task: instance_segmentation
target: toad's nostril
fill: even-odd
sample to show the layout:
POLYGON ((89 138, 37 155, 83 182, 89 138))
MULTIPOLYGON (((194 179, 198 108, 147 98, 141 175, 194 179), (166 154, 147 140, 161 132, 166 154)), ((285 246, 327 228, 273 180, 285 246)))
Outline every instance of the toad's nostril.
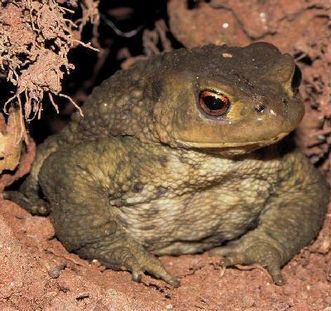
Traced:
POLYGON ((255 107, 255 111, 259 113, 263 113, 265 111, 266 107, 265 105, 261 104, 257 104, 255 107))

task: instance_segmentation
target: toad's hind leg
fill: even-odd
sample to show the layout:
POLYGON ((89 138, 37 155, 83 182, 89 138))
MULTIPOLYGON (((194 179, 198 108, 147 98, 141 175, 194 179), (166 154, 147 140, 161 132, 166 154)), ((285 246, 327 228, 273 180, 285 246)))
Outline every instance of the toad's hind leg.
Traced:
POLYGON ((46 201, 45 201, 39 197, 39 173, 44 162, 48 157, 58 149, 58 145, 57 136, 52 136, 47 139, 42 144, 38 146, 37 153, 36 157, 32 165, 30 173, 28 175, 18 191, 6 191, 3 195, 5 199, 10 200, 16 203, 29 212, 34 215, 40 215, 44 216, 49 214, 49 207, 46 201))
POLYGON ((145 249, 123 228, 117 220, 115 207, 111 206, 109 202, 110 193, 116 193, 117 178, 129 163, 124 163, 129 160, 125 154, 125 148, 121 148, 121 142, 111 144, 106 141, 86 143, 60 151, 50 156, 41 171, 40 178, 42 189, 51 204, 51 212, 50 216, 55 228, 56 235, 69 251, 72 251, 87 259, 96 259, 107 267, 119 270, 131 270, 133 280, 139 281, 144 273, 148 273, 167 282, 173 286, 179 286, 179 281, 168 273, 159 260, 145 249), (121 151, 121 157, 116 156, 121 151), (112 149, 116 147, 117 153, 112 149))
POLYGON ((236 241, 232 242, 225 246, 213 249, 210 253, 213 255, 219 255, 224 257, 224 265, 229 266, 240 264, 252 264, 257 263, 263 265, 268 271, 276 284, 281 285, 285 282, 279 269, 296 254, 299 250, 310 242, 317 234, 322 224, 326 211, 329 191, 326 183, 303 155, 297 152, 287 156, 283 179, 277 194, 278 195, 271 199, 265 211, 261 216, 257 228, 249 232, 236 241))

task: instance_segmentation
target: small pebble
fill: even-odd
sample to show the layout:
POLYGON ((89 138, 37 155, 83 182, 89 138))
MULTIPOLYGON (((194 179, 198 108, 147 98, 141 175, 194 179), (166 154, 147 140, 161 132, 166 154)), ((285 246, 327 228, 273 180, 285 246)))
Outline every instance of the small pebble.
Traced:
POLYGON ((327 276, 326 277, 328 282, 331 282, 331 266, 330 266, 327 272, 327 276))
POLYGON ((67 265, 67 264, 68 263, 64 262, 59 265, 55 267, 48 270, 48 274, 51 278, 55 279, 59 277, 61 273, 61 271, 65 269, 67 265))
POLYGON ((231 58, 234 56, 232 54, 228 53, 224 53, 221 55, 225 58, 231 58))

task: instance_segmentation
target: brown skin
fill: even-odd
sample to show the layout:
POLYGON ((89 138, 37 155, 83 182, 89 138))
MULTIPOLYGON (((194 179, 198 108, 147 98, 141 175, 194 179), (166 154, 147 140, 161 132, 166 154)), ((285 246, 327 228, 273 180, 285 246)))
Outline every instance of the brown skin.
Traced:
POLYGON ((85 117, 81 118, 76 113, 68 127, 42 144, 31 173, 22 187, 22 194, 15 199, 34 213, 47 213, 46 203, 37 196, 39 185, 49 203, 50 215, 58 237, 68 250, 90 259, 96 258, 108 267, 131 270, 134 281, 138 281, 145 272, 162 279, 175 287, 180 282, 169 274, 154 255, 176 255, 202 252, 208 250, 214 255, 224 256, 225 266, 257 263, 266 267, 276 284, 283 284, 280 268, 317 235, 325 216, 328 198, 328 188, 326 182, 301 153, 290 146, 287 141, 276 142, 289 133, 297 126, 304 113, 295 84, 295 64, 290 56, 282 54, 270 44, 259 43, 243 48, 209 46, 190 50, 179 50, 158 56, 127 71, 119 72, 96 89, 83 108, 85 117), (220 106, 204 106, 205 95, 210 93, 223 100, 220 106))

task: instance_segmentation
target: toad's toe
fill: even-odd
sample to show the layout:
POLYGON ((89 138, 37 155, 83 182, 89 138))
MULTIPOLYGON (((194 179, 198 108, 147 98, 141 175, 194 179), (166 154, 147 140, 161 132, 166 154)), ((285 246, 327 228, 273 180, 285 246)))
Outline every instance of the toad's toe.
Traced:
POLYGON ((271 276, 273 281, 276 285, 282 285, 286 283, 282 275, 280 270, 281 266, 281 257, 279 251, 271 245, 268 244, 261 241, 251 244, 243 243, 239 240, 229 244, 223 247, 219 247, 214 249, 209 252, 210 255, 215 256, 220 256, 224 257, 223 265, 226 267, 233 266, 239 264, 244 265, 259 264, 263 266, 268 272, 271 276))

